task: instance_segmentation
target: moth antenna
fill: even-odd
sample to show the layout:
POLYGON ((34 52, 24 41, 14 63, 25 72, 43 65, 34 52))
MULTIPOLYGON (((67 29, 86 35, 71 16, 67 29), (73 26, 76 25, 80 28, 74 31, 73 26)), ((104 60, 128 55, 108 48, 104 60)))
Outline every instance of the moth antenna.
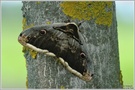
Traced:
POLYGON ((82 26, 81 25, 84 21, 85 20, 81 21, 78 23, 78 27, 82 26))

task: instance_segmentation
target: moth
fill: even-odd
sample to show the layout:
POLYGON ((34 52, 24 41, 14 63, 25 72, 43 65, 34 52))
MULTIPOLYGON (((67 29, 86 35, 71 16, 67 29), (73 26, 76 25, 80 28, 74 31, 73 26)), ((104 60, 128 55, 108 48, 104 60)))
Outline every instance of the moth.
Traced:
POLYGON ((86 48, 83 43, 84 43, 83 38, 80 32, 79 33, 79 28, 77 24, 73 22, 69 22, 71 23, 57 23, 46 25, 35 26, 21 32, 19 36, 18 35, 18 40, 20 44, 24 46, 32 49, 40 53, 44 53, 49 56, 56 57, 67 70, 78 77, 85 81, 90 81, 92 78, 93 74, 90 73, 88 69, 87 64, 89 60, 88 61, 88 56, 86 50, 86 48))

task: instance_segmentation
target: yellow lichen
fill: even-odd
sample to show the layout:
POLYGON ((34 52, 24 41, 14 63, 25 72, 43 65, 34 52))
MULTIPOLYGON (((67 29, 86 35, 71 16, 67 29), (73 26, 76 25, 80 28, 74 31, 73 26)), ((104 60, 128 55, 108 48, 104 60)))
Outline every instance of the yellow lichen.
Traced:
POLYGON ((28 77, 26 77, 26 88, 28 88, 28 77))
POLYGON ((34 26, 34 24, 27 25, 27 23, 25 22, 27 22, 26 18, 23 18, 22 22, 23 26, 22 25, 23 30, 27 29, 34 26))
MULTIPOLYGON (((31 57, 32 55, 32 58, 36 58, 37 52, 36 52, 32 50, 27 48, 28 47, 23 47, 22 52, 24 52, 24 53, 29 50, 30 52, 31 57)), ((34 26, 34 24, 27 25, 27 23, 25 22, 27 22, 26 18, 23 18, 22 22, 23 26, 22 25, 23 30, 25 30, 34 26)))
POLYGON ((29 49, 31 57, 35 59, 37 55, 37 52, 33 50, 30 49, 30 51, 29 49))
POLYGON ((22 52, 24 52, 24 53, 30 49, 26 47, 23 47, 22 52))
POLYGON ((22 51, 24 54, 27 50, 28 52, 29 50, 31 57, 35 59, 37 55, 37 52, 33 50, 28 48, 29 47, 23 47, 22 51))
MULTIPOLYGON (((26 47, 23 47, 22 51, 24 54, 27 50, 28 52, 29 50, 31 57, 35 59, 37 55, 37 52, 33 50, 26 47)), ((26 64, 26 66, 27 66, 27 65, 26 64)))
POLYGON ((66 88, 62 85, 61 84, 60 89, 64 89, 66 88))
POLYGON ((120 73, 120 82, 123 87, 123 81, 122 78, 123 80, 122 72, 121 70, 120 73))
POLYGON ((39 4, 42 2, 38 1, 35 3, 39 4))
POLYGON ((46 24, 51 24, 51 21, 47 21, 46 24))
POLYGON ((88 1, 90 2, 85 1, 81 2, 73 1, 72 2, 66 1, 67 2, 63 2, 59 5, 62 7, 62 11, 67 15, 71 17, 73 19, 85 20, 89 20, 94 19, 97 24, 105 25, 110 26, 112 22, 112 9, 111 11, 112 5, 112 1, 88 1))
POLYGON ((23 30, 24 30, 27 24, 26 23, 26 18, 23 18, 22 22, 23 26, 22 25, 23 30))

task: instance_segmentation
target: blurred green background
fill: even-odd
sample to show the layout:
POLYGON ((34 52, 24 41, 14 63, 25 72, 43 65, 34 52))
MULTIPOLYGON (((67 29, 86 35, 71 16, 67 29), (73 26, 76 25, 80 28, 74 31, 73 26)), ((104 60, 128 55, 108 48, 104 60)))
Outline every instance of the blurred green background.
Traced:
MULTIPOLYGON (((22 13, 21 9, 22 5, 21 1, 2 1, 2 49, 2 58, 2 87, 5 88, 26 88, 25 82, 26 84, 26 78, 27 74, 26 69, 25 59, 22 52, 22 46, 18 43, 17 39, 19 34, 22 30, 22 13)), ((124 85, 134 86, 134 27, 133 23, 134 19, 134 2, 132 1, 117 1, 116 4, 116 8, 118 27, 118 31, 119 47, 120 61, 120 65, 123 77, 124 85)))

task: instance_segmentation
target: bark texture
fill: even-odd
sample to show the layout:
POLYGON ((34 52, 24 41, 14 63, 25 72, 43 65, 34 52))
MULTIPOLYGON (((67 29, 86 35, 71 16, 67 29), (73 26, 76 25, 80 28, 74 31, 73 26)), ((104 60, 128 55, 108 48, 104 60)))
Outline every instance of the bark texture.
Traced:
MULTIPOLYGON (((86 42, 86 47, 88 51, 90 60, 91 60, 89 65, 88 66, 89 69, 94 73, 94 77, 93 78, 90 82, 86 82, 81 80, 77 77, 70 73, 58 62, 53 58, 48 56, 46 56, 43 54, 37 54, 37 58, 33 59, 30 54, 27 50, 24 55, 26 59, 27 68, 28 88, 78 88, 82 89, 89 88, 122 88, 122 83, 120 83, 120 66, 118 48, 118 47, 117 26, 115 8, 115 3, 113 3, 113 20, 112 25, 109 27, 98 25, 92 20, 88 21, 86 21, 81 25, 80 30, 81 30, 86 42)), ((69 18, 62 11, 60 5, 59 7, 60 2, 50 1, 45 2, 41 2, 23 1, 23 5, 22 9, 23 13, 23 18, 24 16, 26 23, 25 21, 24 27, 32 25, 39 25, 51 23, 63 22, 69 18)), ((77 22, 79 21, 77 20, 71 20, 77 22)))

